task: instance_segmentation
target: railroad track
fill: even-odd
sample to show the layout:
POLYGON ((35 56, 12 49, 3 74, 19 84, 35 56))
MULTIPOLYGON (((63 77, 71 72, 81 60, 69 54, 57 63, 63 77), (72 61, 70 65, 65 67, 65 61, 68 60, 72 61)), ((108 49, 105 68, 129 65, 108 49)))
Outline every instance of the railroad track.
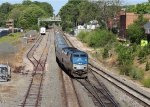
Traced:
MULTIPOLYGON (((107 89, 106 88, 104 85, 105 84, 100 83, 96 77, 92 72, 93 71, 89 72, 93 75, 92 76, 90 79, 76 79, 79 83, 80 81, 80 84, 84 86, 87 91, 92 95, 93 101, 94 102, 96 106, 101 107, 118 107, 118 104, 107 89), (93 79, 95 83, 93 84, 91 81, 91 78, 93 82, 93 79), (98 85, 93 85, 96 83, 98 85)), ((71 42, 65 37, 66 41, 69 42, 69 45, 73 46, 71 42)))
POLYGON ((76 94, 76 89, 75 88, 72 80, 69 76, 64 73, 65 72, 61 70, 62 80, 64 92, 64 96, 63 94, 64 98, 65 104, 66 107, 81 107, 78 97, 77 92, 76 94))
POLYGON ((57 62, 60 68, 60 73, 62 78, 61 79, 62 83, 63 87, 62 85, 64 95, 63 95, 65 106, 66 107, 81 107, 78 97, 75 87, 72 80, 68 75, 69 75, 68 72, 64 72, 67 71, 64 66, 60 64, 58 60, 57 61, 57 62))
POLYGON ((29 85, 28 89, 22 104, 20 105, 23 107, 28 107, 28 106, 32 107, 36 107, 40 106, 41 96, 41 92, 43 80, 45 67, 46 62, 48 54, 48 50, 50 45, 49 46, 50 41, 49 43, 50 39, 49 41, 50 37, 48 35, 47 40, 47 41, 45 46, 39 59, 36 59, 34 56, 34 52, 35 54, 36 49, 40 44, 43 38, 43 36, 40 36, 36 42, 32 47, 29 52, 28 51, 27 57, 31 62, 34 66, 33 73, 30 84, 29 85))
POLYGON ((94 103, 97 107, 119 107, 118 103, 117 103, 110 93, 106 88, 103 83, 100 83, 92 72, 89 74, 93 77, 90 77, 94 79, 93 80, 86 78, 88 79, 77 79, 77 80, 81 85, 85 87, 86 90, 90 93, 94 103))
POLYGON ((38 60, 34 57, 34 53, 36 50, 36 49, 39 45, 43 38, 41 35, 40 35, 36 41, 27 54, 27 57, 29 61, 33 64, 34 69, 35 71, 35 69, 38 64, 38 60))
POLYGON ((111 83, 125 92, 129 94, 128 95, 132 96, 134 98, 139 101, 140 104, 141 102, 144 107, 149 107, 150 105, 150 97, 144 93, 140 92, 139 90, 132 87, 121 81, 108 73, 96 67, 89 63, 89 67, 91 67, 89 69, 93 72, 100 76, 111 83), (137 94, 135 94, 131 93, 133 92, 137 94), (122 84, 124 86, 122 87, 121 87, 122 84), (125 89, 128 88, 126 89, 130 89, 128 90, 125 89), (123 87, 126 87, 126 88, 124 88, 123 87), (131 90, 130 92, 129 90, 131 90))
MULTIPOLYGON (((89 70, 93 70, 91 71, 94 72, 98 75, 102 77, 106 80, 108 81, 123 91, 127 93, 127 95, 128 95, 136 99, 141 105, 141 102, 143 106, 148 107, 150 106, 150 94, 148 93, 145 94, 145 91, 140 91, 134 87, 132 86, 130 86, 124 82, 118 79, 114 76, 113 76, 110 74, 98 68, 94 65, 90 63, 89 64, 89 70), (124 89, 123 87, 126 87, 126 88, 130 89, 128 90, 124 89), (119 85, 123 85, 124 86, 122 87, 119 85), (110 80, 114 80, 113 82, 110 80), (106 74, 107 76, 107 77, 105 76, 106 74)), ((74 47, 73 45, 65 35, 63 32, 62 32, 65 38, 70 45, 74 47)))

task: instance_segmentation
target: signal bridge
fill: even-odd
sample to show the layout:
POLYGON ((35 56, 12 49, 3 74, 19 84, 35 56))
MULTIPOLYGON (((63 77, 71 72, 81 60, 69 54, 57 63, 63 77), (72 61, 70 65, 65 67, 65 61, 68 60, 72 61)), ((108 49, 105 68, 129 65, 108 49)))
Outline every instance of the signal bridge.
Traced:
POLYGON ((40 26, 40 22, 44 22, 42 21, 49 22, 55 22, 53 23, 57 22, 61 22, 61 18, 59 17, 57 17, 53 16, 55 17, 45 18, 38 18, 38 26, 40 26))

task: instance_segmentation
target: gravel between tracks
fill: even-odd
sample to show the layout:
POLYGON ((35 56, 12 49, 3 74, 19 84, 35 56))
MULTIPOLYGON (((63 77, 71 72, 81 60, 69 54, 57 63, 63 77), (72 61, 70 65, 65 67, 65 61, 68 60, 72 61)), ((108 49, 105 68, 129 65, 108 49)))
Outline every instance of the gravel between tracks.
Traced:
POLYGON ((63 101, 62 94, 63 92, 62 87, 61 76, 59 71, 60 71, 58 66, 56 62, 55 52, 54 49, 55 49, 54 46, 54 36, 53 32, 50 32, 50 36, 51 40, 49 52, 48 57, 46 68, 46 69, 43 86, 42 91, 42 96, 41 107, 66 107, 63 105, 65 105, 63 101))
POLYGON ((23 97, 24 97, 25 93, 24 89, 25 90, 27 90, 29 82, 30 82, 31 77, 31 73, 29 71, 33 70, 32 69, 32 67, 30 63, 26 57, 26 53, 23 58, 24 65, 23 63, 24 67, 25 66, 24 70, 20 73, 13 73, 12 71, 11 80, 12 81, 4 82, 0 82, 0 107, 16 107, 20 105, 23 97))
MULTIPOLYGON (((44 80, 42 92, 42 96, 41 107, 66 107, 66 105, 65 100, 66 100, 64 87, 62 82, 63 78, 61 72, 62 72, 59 67, 56 61, 55 51, 54 42, 54 32, 50 32, 51 40, 51 42, 49 52, 46 68, 45 78, 44 80)), ((92 100, 88 95, 86 91, 85 91, 83 86, 74 80, 73 79, 74 86, 75 84, 75 89, 78 95, 78 100, 79 98, 81 107, 95 107, 92 100)), ((72 94, 69 95, 70 99, 71 98, 75 96, 72 94)), ((63 74, 66 76, 67 76, 64 72, 63 74)), ((68 107, 73 107, 74 105, 71 106, 68 107)), ((70 93, 74 93, 72 92, 67 92, 70 93)), ((71 105, 72 102, 70 102, 70 105, 71 105)), ((68 76, 67 78, 69 79, 68 76)), ((68 91, 67 89, 66 91, 68 91)))

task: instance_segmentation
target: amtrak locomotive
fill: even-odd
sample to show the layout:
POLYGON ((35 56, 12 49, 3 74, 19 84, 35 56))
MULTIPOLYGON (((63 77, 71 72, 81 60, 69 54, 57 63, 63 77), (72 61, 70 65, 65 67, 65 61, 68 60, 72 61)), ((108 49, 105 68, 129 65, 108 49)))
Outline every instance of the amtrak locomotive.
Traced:
POLYGON ((71 76, 76 77, 87 78, 88 66, 88 54, 84 52, 77 49, 78 48, 69 47, 68 45, 61 34, 62 33, 57 32, 55 35, 55 46, 56 58, 59 62, 62 66, 63 65, 71 76))

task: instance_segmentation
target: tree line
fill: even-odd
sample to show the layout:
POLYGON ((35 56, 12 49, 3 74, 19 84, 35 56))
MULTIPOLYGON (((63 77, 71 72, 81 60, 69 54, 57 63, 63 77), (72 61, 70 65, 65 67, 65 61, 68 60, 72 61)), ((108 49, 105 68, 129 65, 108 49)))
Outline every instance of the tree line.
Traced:
POLYGON ((100 22, 101 26, 107 28, 108 26, 107 22, 109 18, 111 18, 115 16, 118 12, 120 9, 120 5, 121 1, 119 0, 99 0, 95 1, 85 0, 69 0, 67 4, 61 8, 59 14, 62 20, 61 26, 62 24, 62 29, 66 31, 71 31, 73 27, 75 27, 80 24, 81 25, 87 23, 92 20, 96 20, 100 22))
POLYGON ((150 14, 150 1, 148 2, 135 5, 131 5, 125 6, 127 10, 127 12, 133 12, 139 14, 150 14))
POLYGON ((38 25, 37 27, 38 18, 44 17, 48 17, 53 16, 53 6, 52 8, 51 4, 44 2, 33 1, 33 2, 29 0, 25 0, 20 4, 11 4, 7 2, 0 5, 0 25, 1 27, 5 27, 6 21, 10 19, 13 19, 14 21, 15 27, 22 27, 24 29, 37 29, 38 25))

